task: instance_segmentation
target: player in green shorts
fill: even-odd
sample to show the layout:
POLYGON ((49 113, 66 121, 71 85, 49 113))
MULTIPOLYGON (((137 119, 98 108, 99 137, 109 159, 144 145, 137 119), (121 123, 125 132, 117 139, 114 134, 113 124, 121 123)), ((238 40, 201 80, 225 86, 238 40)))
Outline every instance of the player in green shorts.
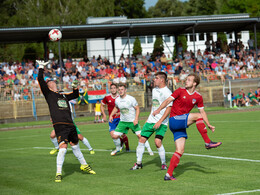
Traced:
POLYGON ((136 150, 137 160, 137 161, 134 165, 130 170, 133 170, 140 169, 143 167, 142 163, 142 159, 144 151, 144 145, 146 141, 150 138, 153 133, 155 133, 155 144, 157 148, 161 161, 161 169, 163 170, 167 170, 164 145, 163 147, 162 142, 162 141, 167 130, 168 121, 168 117, 163 121, 161 121, 162 116, 167 115, 167 112, 165 112, 168 108, 170 111, 172 103, 170 104, 159 113, 158 115, 154 116, 151 114, 173 93, 167 88, 166 84, 167 76, 164 72, 158 72, 155 74, 154 83, 155 87, 152 92, 152 107, 151 112, 147 120, 147 121, 143 127, 141 133, 141 137, 139 138, 139 142, 136 150))
MULTIPOLYGON (((140 110, 137 102, 135 98, 131 96, 126 94, 127 89, 125 85, 123 84, 119 84, 118 90, 120 97, 116 98, 115 102, 115 106, 110 115, 109 120, 111 123, 113 120, 113 115, 116 114, 119 109, 120 109, 120 121, 115 130, 114 134, 112 138, 117 139, 124 134, 127 134, 129 129, 131 129, 133 133, 137 135, 138 138, 140 138, 141 128, 138 121, 140 110)), ((116 148, 116 150, 112 151, 111 154, 113 156, 120 152, 120 146, 121 148, 120 142, 116 143, 115 142, 116 148)), ((154 155, 151 149, 148 140, 145 144, 145 145, 150 155, 154 155)))
POLYGON ((260 105, 260 101, 259 103, 255 95, 254 94, 252 89, 251 88, 248 94, 248 97, 251 103, 252 102, 256 103, 256 105, 260 105))

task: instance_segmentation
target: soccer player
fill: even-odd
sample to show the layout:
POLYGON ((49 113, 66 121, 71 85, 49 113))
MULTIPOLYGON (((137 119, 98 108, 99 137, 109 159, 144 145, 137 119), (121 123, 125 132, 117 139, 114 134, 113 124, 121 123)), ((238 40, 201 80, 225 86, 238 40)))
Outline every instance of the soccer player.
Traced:
POLYGON ((72 119, 70 110, 69 101, 78 97, 79 96, 78 85, 77 81, 72 82, 73 92, 67 94, 63 94, 58 92, 56 83, 52 79, 45 83, 43 75, 44 67, 50 62, 39 61, 35 61, 39 64, 39 68, 38 81, 42 92, 45 98, 48 105, 55 133, 58 139, 59 147, 60 148, 57 157, 57 169, 56 173, 55 182, 61 182, 62 176, 62 168, 67 150, 67 144, 70 143, 73 152, 81 164, 80 168, 81 170, 90 174, 96 174, 87 163, 79 147, 78 140, 77 131, 72 119))
POLYGON ((168 104, 166 108, 162 109, 158 115, 154 116, 152 114, 172 93, 168 88, 166 85, 167 76, 166 73, 162 72, 158 72, 155 74, 154 83, 155 87, 152 91, 152 107, 151 112, 148 119, 144 125, 141 132, 141 137, 139 138, 139 142, 136 151, 137 161, 134 165, 130 170, 142 169, 142 159, 145 148, 145 142, 149 139, 151 135, 155 132, 155 144, 157 148, 161 161, 161 169, 163 170, 167 170, 164 145, 163 147, 162 142, 162 141, 167 130, 168 122, 168 118, 167 118, 162 121, 161 119, 164 114, 166 109, 171 110, 172 103, 168 104))
MULTIPOLYGON (((111 113, 109 117, 109 121, 113 123, 113 117, 120 109, 120 121, 115 130, 113 138, 116 139, 123 135, 124 133, 127 134, 129 129, 131 129, 133 133, 135 133, 139 139, 141 137, 140 132, 141 134, 141 128, 138 121, 140 110, 137 102, 135 98, 131 96, 126 94, 127 90, 125 85, 123 84, 119 84, 118 90, 120 97, 118 97, 115 101, 115 106, 111 113)), ((120 152, 120 143, 115 143, 116 145, 116 150, 112 151, 110 155, 114 155, 119 152, 120 152)), ((151 149, 148 140, 147 142, 146 140, 145 145, 150 155, 154 155, 151 149)))
MULTIPOLYGON (((101 110, 103 118, 103 121, 106 121, 106 116, 104 108, 104 104, 105 106, 107 103, 108 108, 108 111, 109 115, 110 115, 115 106, 115 101, 119 96, 117 92, 117 88, 116 84, 112 83, 110 86, 110 94, 104 97, 104 98, 101 102, 101 110)), ((114 143, 116 145, 119 143, 122 147, 123 143, 124 143, 126 147, 126 151, 130 151, 129 146, 128 137, 124 134, 119 138, 114 138, 114 131, 116 128, 120 120, 120 113, 118 109, 118 112, 114 115, 113 116, 113 121, 111 122, 109 122, 109 132, 114 143)), ((113 154, 114 155, 117 153, 113 154)))
POLYGON ((210 124, 205 111, 204 110, 203 99, 201 95, 196 91, 196 87, 200 84, 200 77, 193 73, 188 75, 185 84, 185 88, 179 88, 171 94, 172 95, 163 102, 158 109, 153 112, 154 117, 162 111, 167 105, 174 101, 172 105, 171 111, 166 110, 167 113, 163 116, 161 120, 164 120, 170 112, 169 124, 170 129, 174 135, 174 139, 176 148, 175 152, 172 157, 170 163, 168 170, 163 180, 173 180, 177 179, 173 176, 173 171, 177 166, 184 151, 185 142, 187 138, 186 128, 195 123, 205 142, 205 147, 208 149, 214 148, 219 146, 223 143, 219 142, 213 142, 208 138, 207 133, 207 129, 203 121, 204 121, 212 132, 215 132, 215 127, 210 124), (200 112, 201 113, 189 113, 196 104, 200 112))
MULTIPOLYGON (((71 114, 73 121, 74 125, 75 125, 78 136, 78 139, 89 149, 90 153, 91 154, 95 154, 95 152, 91 146, 88 140, 86 139, 88 138, 83 137, 83 136, 80 131, 78 127, 76 125, 74 121, 72 105, 71 102, 69 102, 71 114)), ((50 138, 52 142, 53 143, 55 148, 50 151, 51 156, 52 155, 58 152, 59 151, 59 147, 55 132, 53 129, 50 135, 50 138)))

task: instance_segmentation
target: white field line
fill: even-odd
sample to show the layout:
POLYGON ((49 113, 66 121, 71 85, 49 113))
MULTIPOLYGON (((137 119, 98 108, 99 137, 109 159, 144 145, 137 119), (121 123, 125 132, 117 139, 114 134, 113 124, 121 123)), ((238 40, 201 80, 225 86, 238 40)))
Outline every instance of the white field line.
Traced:
POLYGON ((216 122, 223 123, 249 123, 258 122, 256 123, 260 122, 260 120, 250 120, 240 121, 242 120, 238 121, 234 121, 228 120, 229 121, 222 120, 224 121, 212 121, 210 122, 214 122, 218 123, 216 122))
POLYGON ((218 194, 216 195, 229 195, 240 194, 247 193, 260 192, 260 189, 255 189, 257 190, 246 191, 234 192, 230 193, 218 194))
MULTIPOLYGON (((204 155, 196 154, 184 153, 184 155, 191 156, 202 157, 209 158, 213 158, 227 160, 243 161, 252 162, 259 162, 260 164, 260 160, 245 159, 237 158, 226 157, 216 156, 204 155)), ((93 149, 96 151, 106 152, 110 152, 113 150, 97 149, 93 149)), ((48 147, 32 147, 35 149, 52 149, 54 148, 48 147)), ((174 154, 174 152, 164 152, 167 154, 174 154)), ((81 149, 81 150, 85 151, 83 150, 89 150, 87 149, 81 149)), ((157 151, 153 151, 154 153, 158 153, 157 151)), ((131 150, 131 152, 136 152, 132 150, 131 150)), ((70 151, 70 148, 69 149, 70 151)))

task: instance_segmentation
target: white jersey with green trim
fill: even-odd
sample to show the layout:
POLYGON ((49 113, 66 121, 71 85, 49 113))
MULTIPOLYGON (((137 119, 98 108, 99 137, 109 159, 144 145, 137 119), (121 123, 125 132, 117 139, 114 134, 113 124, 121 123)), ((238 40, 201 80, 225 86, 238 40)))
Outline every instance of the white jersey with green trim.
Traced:
MULTIPOLYGON (((153 89, 152 94, 152 107, 151 112, 147 121, 149 123, 157 123, 163 115, 167 107, 172 106, 172 102, 165 107, 165 108, 160 111, 160 113, 155 116, 152 115, 153 112, 158 109, 161 104, 169 97, 170 97, 172 93, 166 86, 163 88, 159 88, 157 87, 153 89)), ((168 123, 168 118, 170 117, 167 117, 162 123, 162 124, 167 125, 168 123)))
POLYGON ((135 118, 136 114, 136 111, 134 107, 138 106, 138 104, 136 100, 133 96, 127 95, 123 98, 119 97, 115 100, 115 106, 120 109, 120 121, 127 122, 133 122, 135 118))

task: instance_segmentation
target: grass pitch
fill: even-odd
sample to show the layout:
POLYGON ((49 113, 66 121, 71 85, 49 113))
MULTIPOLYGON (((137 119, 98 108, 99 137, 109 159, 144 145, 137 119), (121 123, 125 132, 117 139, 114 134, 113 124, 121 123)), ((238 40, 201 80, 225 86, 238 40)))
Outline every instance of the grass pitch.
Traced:
MULTIPOLYGON (((134 151, 129 153, 123 152, 116 156, 110 156, 110 151, 114 148, 114 144, 108 132, 108 124, 100 124, 78 125, 82 133, 89 141, 92 146, 95 150, 96 154, 90 155, 86 147, 80 142, 80 146, 87 161, 97 173, 97 175, 90 175, 82 173, 79 169, 80 165, 78 161, 74 156, 71 150, 67 152, 63 168, 63 179, 61 183, 54 183, 56 168, 56 155, 52 156, 49 152, 53 146, 48 136, 53 127, 45 128, 39 128, 22 130, 0 131, 0 194, 114 194, 217 194, 256 190, 260 190, 260 132, 259 128, 260 122, 260 111, 249 112, 208 115, 209 119, 212 125, 216 126, 216 133, 209 132, 210 138, 214 141, 222 141, 223 145, 216 149, 206 150, 203 141, 194 124, 187 131, 189 137, 187 141, 185 150, 186 154, 182 157, 179 165, 174 172, 174 176, 178 179, 175 181, 163 181, 166 171, 160 170, 160 160, 158 154, 151 156, 145 153, 143 159, 143 169, 132 171, 129 170, 136 161, 136 155, 134 151)), ((172 133, 168 130, 163 141, 164 146, 166 150, 167 166, 175 149, 172 133)), ((138 142, 136 136, 130 131, 128 135, 131 150, 135 150, 138 142)), ((158 151, 154 145, 154 135, 148 140, 154 152, 158 151)), ((255 194, 260 193, 256 191, 249 194, 255 194)), ((144 121, 139 121, 143 125, 144 121)))

